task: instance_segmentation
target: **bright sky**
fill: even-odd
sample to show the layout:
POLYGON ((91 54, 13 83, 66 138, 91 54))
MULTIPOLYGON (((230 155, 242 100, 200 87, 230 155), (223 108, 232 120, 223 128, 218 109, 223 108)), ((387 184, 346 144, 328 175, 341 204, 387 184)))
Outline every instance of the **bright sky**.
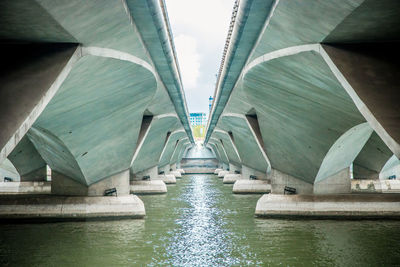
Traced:
POLYGON ((213 96, 215 87, 216 77, 220 65, 221 59, 232 11, 234 0, 165 0, 167 7, 168 14, 174 37, 174 41, 187 101, 189 112, 206 112, 208 115, 208 97, 213 96))

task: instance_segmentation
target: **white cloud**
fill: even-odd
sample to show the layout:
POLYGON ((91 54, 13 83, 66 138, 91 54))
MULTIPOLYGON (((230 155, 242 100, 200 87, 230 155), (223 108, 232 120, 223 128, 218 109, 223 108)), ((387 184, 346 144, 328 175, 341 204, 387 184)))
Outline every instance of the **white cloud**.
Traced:
POLYGON ((192 89, 196 87, 198 78, 200 74, 200 56, 197 50, 197 44, 196 39, 192 37, 187 35, 181 34, 174 38, 175 47, 177 51, 177 55, 181 73, 183 82, 184 88, 188 90, 192 89))

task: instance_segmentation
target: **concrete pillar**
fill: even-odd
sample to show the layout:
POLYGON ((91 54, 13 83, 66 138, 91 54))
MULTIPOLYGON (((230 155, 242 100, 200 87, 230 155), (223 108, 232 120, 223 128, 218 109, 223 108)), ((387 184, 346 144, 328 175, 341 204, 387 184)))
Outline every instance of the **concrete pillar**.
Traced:
POLYGON ((176 171, 177 169, 177 165, 175 162, 174 164, 170 165, 170 169, 172 169, 172 171, 176 171))
POLYGON ((313 193, 316 194, 336 194, 351 193, 350 167, 348 167, 344 169, 335 174, 328 177, 320 181, 314 183, 313 193))
POLYGON ((250 179, 250 175, 256 176, 257 178, 257 180, 267 180, 267 174, 253 169, 244 165, 242 165, 241 172, 243 178, 246 179, 250 179))
POLYGON ((231 163, 229 163, 229 170, 231 173, 235 173, 233 172, 237 171, 241 172, 241 167, 233 164, 231 163))
POLYGON ((166 174, 170 173, 170 168, 171 168, 169 164, 166 165, 161 167, 158 167, 158 173, 163 172, 166 174))
POLYGON ((284 194, 284 187, 287 186, 291 187, 296 188, 297 195, 298 194, 312 194, 313 192, 313 185, 294 177, 290 175, 279 171, 275 169, 272 169, 270 173, 268 173, 267 178, 271 180, 271 193, 276 194, 284 194))
POLYGON ((143 177, 146 176, 150 176, 151 181, 152 180, 158 177, 158 166, 155 166, 150 168, 134 174, 132 173, 130 173, 130 180, 133 181, 138 181, 143 180, 143 177))
POLYGON ((108 177, 88 186, 80 183, 71 178, 64 175, 55 171, 52 172, 52 184, 51 193, 55 195, 82 196, 103 196, 105 190, 112 188, 116 188, 118 196, 129 195, 130 192, 129 177, 130 179, 129 170, 126 170, 108 177))

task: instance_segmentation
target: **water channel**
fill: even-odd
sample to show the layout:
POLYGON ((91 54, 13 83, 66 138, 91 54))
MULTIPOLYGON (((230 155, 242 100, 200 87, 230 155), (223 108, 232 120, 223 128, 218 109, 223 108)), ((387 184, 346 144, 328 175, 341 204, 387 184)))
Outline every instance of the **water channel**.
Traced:
POLYGON ((213 175, 186 175, 174 185, 168 187, 168 193, 164 195, 141 196, 146 206, 147 217, 143 220, 132 220, 89 222, 69 222, 61 223, 0 225, 0 265, 11 266, 269 266, 392 266, 400 264, 400 221, 390 221, 272 220, 254 218, 253 214, 256 203, 260 195, 232 195, 232 185, 223 185, 221 180, 213 175))

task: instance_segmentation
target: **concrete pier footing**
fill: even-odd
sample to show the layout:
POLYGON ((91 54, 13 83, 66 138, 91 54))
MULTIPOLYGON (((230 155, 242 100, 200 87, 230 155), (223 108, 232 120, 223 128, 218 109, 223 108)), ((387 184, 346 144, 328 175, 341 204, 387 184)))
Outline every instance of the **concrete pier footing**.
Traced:
POLYGON ((238 180, 244 179, 241 174, 234 174, 228 173, 230 174, 225 174, 223 179, 223 183, 226 184, 233 184, 238 180))
POLYGON ((175 176, 175 178, 182 178, 182 175, 180 171, 171 171, 170 174, 175 176))
POLYGON ((50 194, 51 192, 51 182, 47 181, 33 181, 29 182, 0 182, 0 193, 3 194, 50 194))
POLYGON ((145 208, 143 203, 136 195, 98 197, 74 196, 34 195, 4 195, 0 197, 0 220, 42 220, 46 221, 53 220, 59 221, 66 220, 85 220, 108 219, 133 218, 143 218, 145 215, 145 208))
POLYGON ((231 173, 228 171, 223 171, 225 170, 218 172, 218 176, 219 178, 223 178, 225 175, 231 173))
POLYGON ((396 194, 350 194, 328 195, 288 195, 266 194, 258 200, 255 212, 255 216, 274 218, 274 217, 291 218, 299 217, 320 218, 333 218, 340 219, 351 218, 358 219, 381 218, 400 218, 400 195, 396 194))
POLYGON ((255 180, 241 179, 243 180, 238 180, 234 183, 233 188, 233 193, 240 194, 263 193, 267 193, 271 192, 271 185, 268 181, 264 180, 255 180))
POLYGON ((161 180, 166 184, 176 184, 176 179, 174 175, 170 174, 166 174, 164 175, 160 175, 156 178, 153 180, 161 180))
POLYGON ((218 174, 219 172, 223 170, 224 169, 217 168, 216 170, 215 168, 214 174, 218 174))
POLYGON ((165 183, 161 180, 151 180, 149 181, 131 181, 130 184, 130 189, 131 193, 136 194, 158 194, 167 193, 167 188, 165 183))

